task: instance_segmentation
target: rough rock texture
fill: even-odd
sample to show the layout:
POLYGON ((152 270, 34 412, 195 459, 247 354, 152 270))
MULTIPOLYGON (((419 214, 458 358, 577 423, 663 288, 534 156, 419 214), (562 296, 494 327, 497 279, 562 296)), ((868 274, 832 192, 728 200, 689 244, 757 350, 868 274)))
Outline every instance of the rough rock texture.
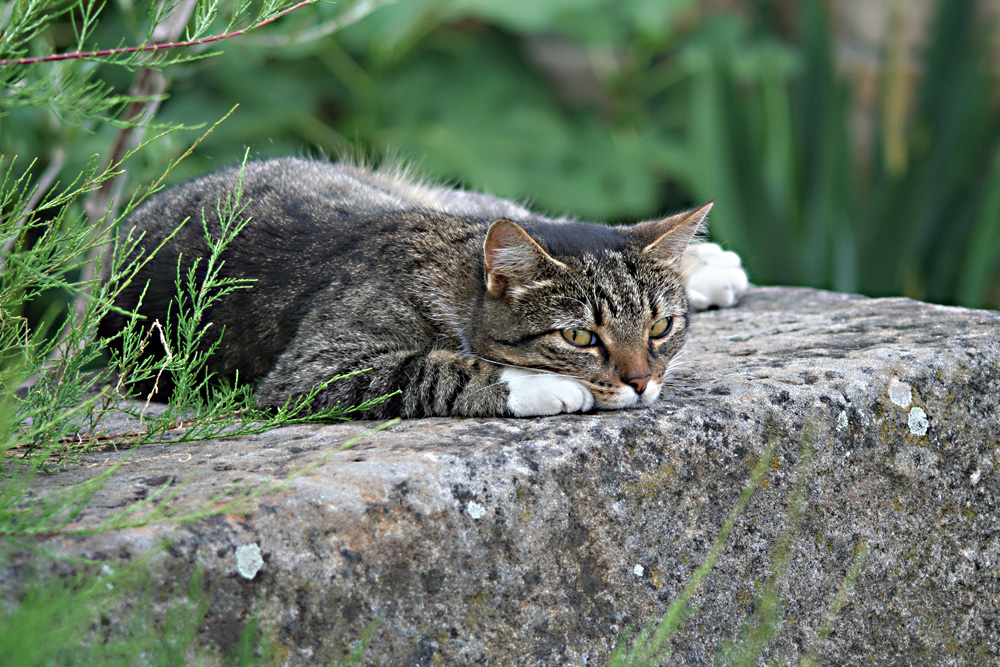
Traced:
MULTIPOLYGON (((153 561, 165 580, 186 582, 197 563, 214 595, 201 637, 223 647, 231 645, 255 604, 272 622, 291 663, 319 663, 340 657, 376 616, 385 619, 366 657, 373 665, 603 665, 621 627, 661 616, 703 558, 769 439, 781 441, 764 483, 738 523, 715 569, 693 600, 700 609, 674 641, 677 664, 710 664, 721 641, 736 636, 770 570, 775 537, 782 531, 804 428, 811 423, 820 432, 807 491, 809 504, 794 537, 780 634, 768 655, 783 663, 808 651, 859 543, 872 549, 856 588, 819 653, 823 664, 936 665, 996 664, 1000 658, 1000 313, 933 306, 904 299, 869 299, 803 289, 757 288, 737 308, 696 315, 686 364, 658 403, 650 410, 522 420, 427 419, 402 423, 340 453, 263 500, 248 516, 220 516, 180 529, 140 529, 98 539, 54 538, 41 542, 46 549, 112 561, 139 556, 168 534, 173 545, 153 561)), ((80 521, 91 523, 170 478, 185 480, 174 503, 208 499, 235 482, 251 483, 286 474, 372 426, 356 424, 290 427, 257 437, 143 448, 116 476, 80 521)), ((37 481, 44 492, 91 477, 99 468, 79 466, 37 481)))

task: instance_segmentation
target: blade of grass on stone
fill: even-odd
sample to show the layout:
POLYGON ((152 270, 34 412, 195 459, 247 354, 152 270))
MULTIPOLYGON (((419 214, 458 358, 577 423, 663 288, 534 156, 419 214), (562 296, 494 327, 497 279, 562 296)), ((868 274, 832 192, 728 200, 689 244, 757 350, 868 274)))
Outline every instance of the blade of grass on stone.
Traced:
POLYGON ((679 629, 690 601, 702 583, 710 573, 719 557, 727 539, 754 492, 760 484, 779 444, 777 440, 771 440, 762 453, 736 503, 727 516, 704 561, 695 570, 681 594, 670 606, 648 641, 634 642, 630 653, 635 657, 623 664, 628 665, 651 665, 660 664, 669 656, 669 651, 661 652, 665 644, 670 641, 679 629))
POLYGON ((867 558, 869 548, 867 543, 861 542, 858 546, 851 565, 830 605, 826 615, 826 619, 817 634, 816 639, 807 654, 798 663, 799 667, 817 667, 821 664, 817 656, 822 645, 833 629, 833 624, 847 600, 854 587, 867 558))
POLYGON ((745 620, 735 641, 725 643, 717 659, 717 664, 729 667, 747 667, 758 664, 766 651, 778 634, 783 620, 783 605, 782 585, 791 563, 792 546, 807 505, 807 485, 812 476, 812 461, 814 457, 817 434, 815 424, 807 424, 803 433, 799 451, 799 460, 795 468, 795 482, 789 499, 787 513, 783 527, 775 542, 771 563, 771 575, 762 589, 753 613, 745 620))

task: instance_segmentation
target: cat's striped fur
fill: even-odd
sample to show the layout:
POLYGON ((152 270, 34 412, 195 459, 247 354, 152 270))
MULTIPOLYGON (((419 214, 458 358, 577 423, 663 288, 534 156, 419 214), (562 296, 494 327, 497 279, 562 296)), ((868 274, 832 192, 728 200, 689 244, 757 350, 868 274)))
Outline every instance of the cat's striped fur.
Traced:
MULTIPOLYGON (((369 410, 368 417, 452 415, 489 416, 547 414, 596 408, 612 409, 646 405, 657 399, 671 360, 681 350, 688 332, 688 306, 682 274, 682 256, 709 207, 627 228, 545 218, 517 204, 487 195, 422 183, 396 170, 377 171, 350 164, 286 158, 246 164, 242 179, 244 214, 251 221, 225 252, 225 275, 256 280, 252 289, 236 291, 208 314, 212 323, 226 332, 210 368, 220 375, 259 380, 257 395, 260 406, 278 406, 336 375, 367 368, 372 370, 331 384, 314 402, 313 409, 351 405, 399 390, 399 394, 369 410)), ((218 234, 217 201, 234 191, 241 171, 235 168, 208 175, 155 196, 132 216, 131 224, 146 234, 143 245, 153 248, 186 218, 192 219, 146 267, 118 302, 122 308, 134 309, 144 282, 151 284, 139 313, 165 321, 180 255, 185 263, 206 253, 201 217, 218 234)), ((122 328, 122 316, 113 313, 101 325, 106 336, 122 328)))

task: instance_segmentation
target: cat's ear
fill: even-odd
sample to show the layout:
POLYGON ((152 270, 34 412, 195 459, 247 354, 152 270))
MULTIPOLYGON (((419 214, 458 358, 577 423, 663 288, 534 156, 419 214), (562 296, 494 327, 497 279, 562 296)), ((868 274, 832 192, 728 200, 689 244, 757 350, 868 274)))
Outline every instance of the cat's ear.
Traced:
POLYGON ((670 261, 680 256, 701 228, 708 213, 714 205, 712 201, 699 208, 677 214, 661 220, 639 223, 631 228, 632 232, 638 236, 644 245, 643 253, 664 261, 670 261))
POLYGON ((521 227, 510 220, 501 219, 494 222, 487 232, 484 244, 484 260, 486 289, 493 298, 500 298, 505 295, 511 285, 531 281, 548 263, 565 268, 567 267, 553 258, 521 227))

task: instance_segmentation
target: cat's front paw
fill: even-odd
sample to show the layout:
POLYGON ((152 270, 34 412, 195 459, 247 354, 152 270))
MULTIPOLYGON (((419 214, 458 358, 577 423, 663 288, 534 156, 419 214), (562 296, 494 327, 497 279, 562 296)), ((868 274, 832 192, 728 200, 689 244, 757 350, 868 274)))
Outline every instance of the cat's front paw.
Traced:
POLYGON ((544 373, 518 368, 508 367, 503 370, 500 380, 507 384, 509 393, 507 407, 517 417, 540 416, 591 410, 594 403, 593 394, 581 383, 575 379, 549 373, 544 373))
POLYGON ((683 270, 685 275, 690 306, 695 310, 705 310, 713 306, 722 308, 734 305, 745 292, 748 286, 748 277, 741 265, 741 260, 736 253, 723 250, 719 245, 712 243, 696 243, 689 246, 684 254, 683 270))

